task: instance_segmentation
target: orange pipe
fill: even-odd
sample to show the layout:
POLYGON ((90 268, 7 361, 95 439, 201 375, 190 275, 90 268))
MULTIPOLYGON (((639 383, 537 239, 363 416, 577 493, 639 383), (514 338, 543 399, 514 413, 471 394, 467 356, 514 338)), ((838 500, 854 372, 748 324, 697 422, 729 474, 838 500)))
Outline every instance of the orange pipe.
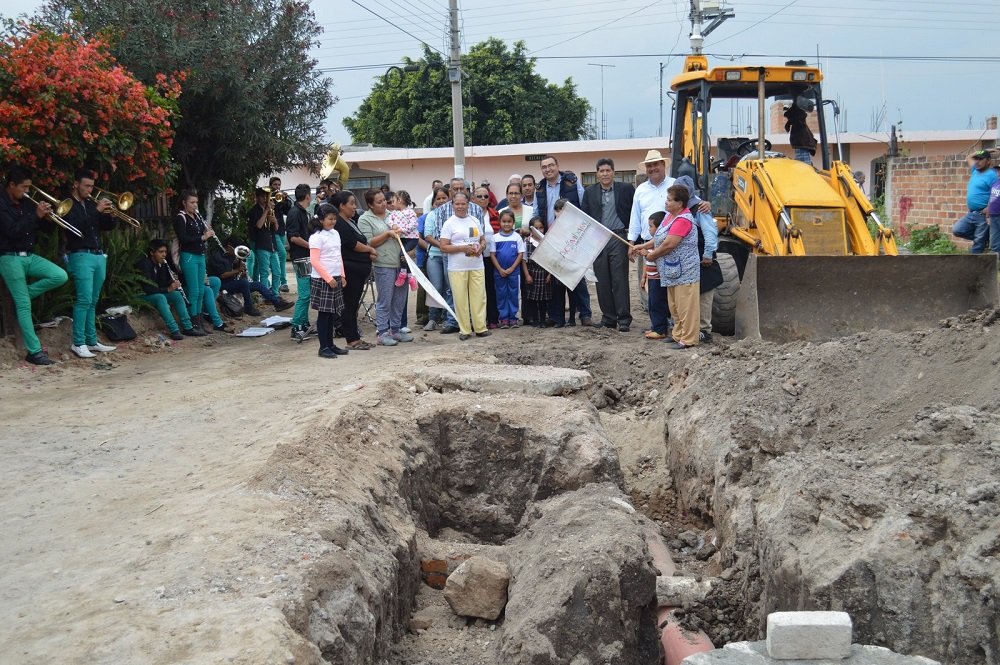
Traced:
POLYGON ((673 607, 659 608, 657 614, 658 626, 661 626, 660 640, 663 648, 665 665, 679 665, 687 656, 714 650, 714 645, 703 631, 692 632, 684 629, 672 614, 673 607))
MULTIPOLYGON (((684 629, 673 615, 674 607, 660 607, 657 612, 657 624, 660 631, 660 638, 663 649, 665 665, 679 665, 684 658, 691 655, 714 650, 714 645, 703 631, 692 632, 684 629)), ((650 528, 647 532, 647 546, 654 565, 659 571, 661 576, 672 576, 677 569, 669 552, 656 531, 650 528)))

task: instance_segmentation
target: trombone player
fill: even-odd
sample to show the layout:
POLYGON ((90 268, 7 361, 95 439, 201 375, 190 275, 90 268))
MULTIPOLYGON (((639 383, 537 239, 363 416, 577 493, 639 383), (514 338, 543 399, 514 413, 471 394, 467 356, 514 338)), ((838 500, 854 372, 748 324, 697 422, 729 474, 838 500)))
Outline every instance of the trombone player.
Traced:
POLYGON ((26 361, 36 365, 51 365, 53 361, 46 355, 34 330, 31 311, 31 300, 45 292, 59 287, 67 281, 67 273, 60 267, 33 252, 38 229, 51 227, 52 207, 46 202, 37 203, 26 195, 31 186, 31 172, 17 165, 11 166, 5 177, 4 191, 0 196, 0 275, 11 294, 15 307, 18 324, 21 330, 27 352, 26 361))
POLYGON ((106 278, 107 256, 102 248, 100 232, 115 229, 116 221, 110 210, 112 206, 110 201, 103 198, 96 202, 91 198, 95 185, 95 174, 88 169, 80 169, 76 172, 71 192, 72 209, 63 217, 82 233, 80 237, 69 233, 65 234, 68 272, 72 276, 76 294, 73 310, 72 344, 69 349, 80 358, 94 358, 94 352, 112 352, 117 347, 101 344, 97 337, 96 324, 96 311, 102 287, 106 278))

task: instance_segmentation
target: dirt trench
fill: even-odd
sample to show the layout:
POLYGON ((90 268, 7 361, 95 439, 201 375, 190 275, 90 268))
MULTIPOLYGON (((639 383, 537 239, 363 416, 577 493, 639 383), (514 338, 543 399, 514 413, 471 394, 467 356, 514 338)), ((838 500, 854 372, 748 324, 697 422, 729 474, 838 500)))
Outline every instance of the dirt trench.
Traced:
MULTIPOLYGON (((853 616, 855 641, 956 664, 1000 664, 1000 616, 997 593, 1000 583, 1000 420, 996 402, 1000 340, 994 326, 998 312, 986 311, 942 321, 937 328, 909 333, 870 332, 819 344, 724 343, 657 371, 638 358, 558 353, 569 366, 585 366, 596 376, 592 397, 602 408, 602 420, 663 413, 664 465, 659 476, 673 488, 674 514, 636 496, 638 506, 661 520, 681 569, 720 578, 705 603, 686 608, 682 618, 689 627, 706 630, 716 643, 738 639, 761 639, 767 613, 778 610, 813 609, 844 610, 853 616)), ((640 474, 625 472, 634 491, 640 474)), ((538 361, 561 364, 544 352, 538 361)))
MULTIPOLYGON (((650 522, 637 513, 621 490, 623 479, 617 453, 586 396, 484 394, 467 391, 437 392, 416 378, 420 393, 402 393, 388 386, 366 404, 345 409, 328 428, 300 442, 279 445, 264 471, 252 480, 254 491, 300 495, 298 505, 310 507, 301 519, 329 539, 333 551, 314 564, 305 578, 305 592, 283 609, 289 623, 301 639, 296 657, 323 663, 523 663, 602 662, 618 664, 657 662, 659 648, 655 624, 655 575, 645 544, 650 522), (494 622, 453 617, 445 607, 440 591, 427 586, 429 563, 450 563, 453 567, 475 553, 506 563, 512 576, 506 612, 494 622), (374 407, 384 416, 374 419, 368 415, 374 407)), ((495 376, 501 369, 484 366, 485 376, 495 376)), ((518 374, 541 373, 533 368, 514 368, 518 374)))

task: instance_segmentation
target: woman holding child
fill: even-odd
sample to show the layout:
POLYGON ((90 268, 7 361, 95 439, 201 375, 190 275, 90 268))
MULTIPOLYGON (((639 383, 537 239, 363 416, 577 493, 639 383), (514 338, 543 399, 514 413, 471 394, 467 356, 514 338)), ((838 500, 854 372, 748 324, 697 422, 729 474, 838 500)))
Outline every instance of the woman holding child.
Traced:
POLYGON ((358 227, 368 239, 368 245, 376 250, 377 256, 374 262, 375 287, 377 292, 376 305, 376 319, 377 345, 394 346, 401 342, 412 342, 413 338, 409 333, 400 332, 403 310, 407 299, 406 283, 396 286, 401 266, 400 261, 400 235, 398 231, 390 227, 388 222, 387 201, 384 193, 378 190, 370 190, 365 193, 365 200, 369 209, 362 214, 358 222, 358 227))
POLYGON ((699 341, 700 305, 699 291, 700 269, 697 234, 688 204, 690 197, 687 187, 674 185, 667 189, 666 216, 656 229, 652 240, 632 248, 630 254, 643 254, 647 262, 655 261, 662 286, 667 287, 670 313, 674 320, 671 348, 682 349, 697 345, 699 341))

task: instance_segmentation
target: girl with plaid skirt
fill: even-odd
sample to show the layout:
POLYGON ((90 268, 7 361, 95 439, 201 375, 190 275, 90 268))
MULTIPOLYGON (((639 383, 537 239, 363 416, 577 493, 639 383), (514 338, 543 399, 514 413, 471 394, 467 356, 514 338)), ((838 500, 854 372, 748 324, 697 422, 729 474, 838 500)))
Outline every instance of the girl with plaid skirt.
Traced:
POLYGON ((322 204, 316 208, 316 217, 311 221, 314 230, 309 239, 311 271, 310 278, 310 293, 311 307, 318 311, 317 328, 320 345, 319 356, 331 359, 347 354, 348 350, 336 346, 333 341, 334 330, 339 324, 340 316, 344 309, 343 288, 346 284, 342 260, 340 235, 333 230, 337 221, 337 209, 329 204, 322 204))
POLYGON ((544 329, 549 303, 552 297, 552 276, 531 258, 537 246, 537 242, 543 237, 544 226, 539 217, 533 217, 530 222, 530 227, 538 232, 530 235, 525 244, 527 260, 522 263, 526 304, 527 310, 523 315, 526 320, 533 321, 532 326, 544 329))

